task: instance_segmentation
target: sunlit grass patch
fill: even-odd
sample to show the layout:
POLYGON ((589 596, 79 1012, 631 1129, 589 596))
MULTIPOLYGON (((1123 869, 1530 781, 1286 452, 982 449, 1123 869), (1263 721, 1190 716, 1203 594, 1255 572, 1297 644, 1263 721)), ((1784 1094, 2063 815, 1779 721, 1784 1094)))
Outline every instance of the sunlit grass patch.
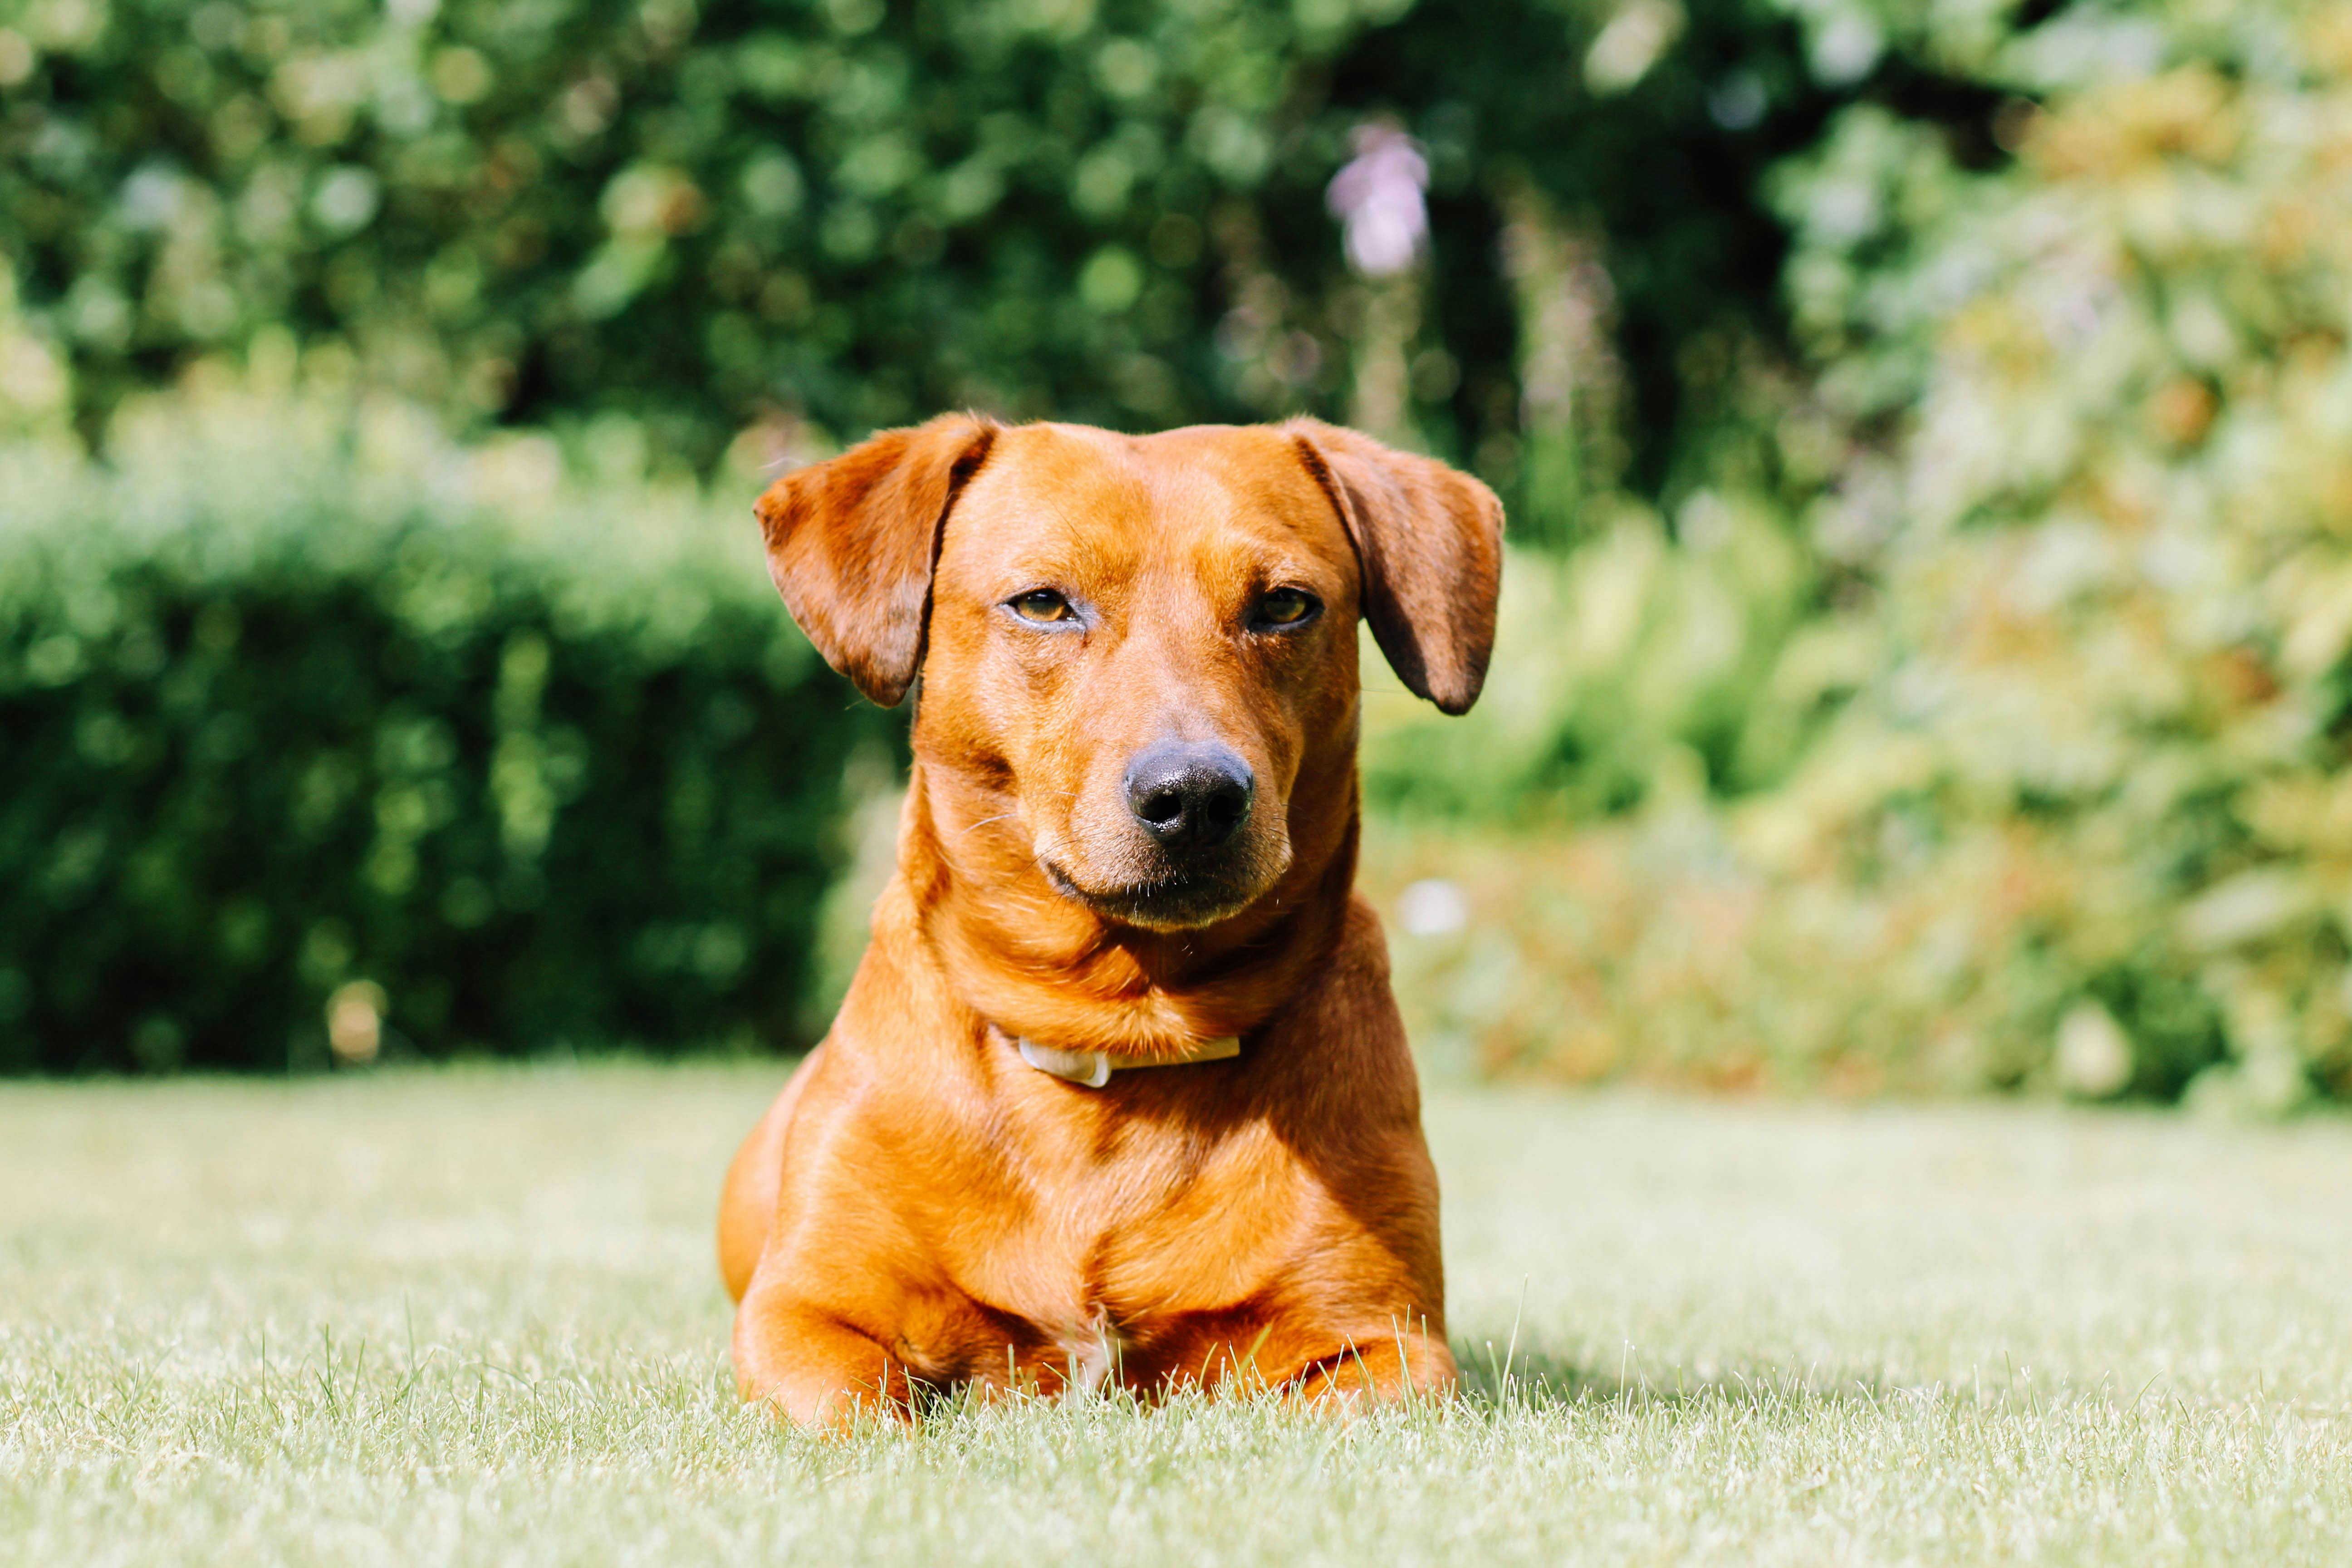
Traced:
POLYGON ((1442 1094, 1429 1118, 1444 1177, 1463 1399, 1333 1420, 1268 1400, 940 1401, 921 1426, 821 1439, 778 1428, 733 1399, 708 1234, 719 1166, 773 1070, 425 1073, 352 1084, 21 1087, 0 1096, 0 1557, 36 1563, 589 1563, 748 1558, 834 1563, 1638 1562, 2342 1562, 2352 1550, 2352 1372, 2340 1331, 2352 1294, 2352 1227, 2336 1199, 2352 1167, 2352 1130, 2330 1123, 2260 1136, 2157 1120, 1982 1110, 1870 1111, 1442 1094))

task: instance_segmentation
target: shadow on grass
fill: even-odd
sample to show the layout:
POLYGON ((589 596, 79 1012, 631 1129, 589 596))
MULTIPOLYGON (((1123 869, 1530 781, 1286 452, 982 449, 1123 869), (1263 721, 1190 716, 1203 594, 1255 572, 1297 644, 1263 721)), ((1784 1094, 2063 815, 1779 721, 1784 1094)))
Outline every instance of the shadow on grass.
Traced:
POLYGON ((1877 1405, 1892 1391, 1876 1380, 1851 1379, 1825 1384, 1816 1368, 1801 1372, 1781 1367, 1744 1367, 1696 1378, 1681 1367, 1661 1370, 1627 1359, 1612 1368, 1521 1344, 1516 1349, 1457 1342, 1453 1344, 1465 1401, 1488 1408, 1592 1405, 1677 1407, 1729 1401, 1819 1405, 1877 1405))

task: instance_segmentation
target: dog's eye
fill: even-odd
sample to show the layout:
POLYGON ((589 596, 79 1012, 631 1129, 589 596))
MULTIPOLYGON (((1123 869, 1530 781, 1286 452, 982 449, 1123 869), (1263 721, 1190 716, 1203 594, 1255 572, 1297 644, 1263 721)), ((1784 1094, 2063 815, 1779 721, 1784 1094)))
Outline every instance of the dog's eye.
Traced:
POLYGON ((1256 618, 1261 624, 1280 626, 1295 626, 1310 619, 1320 607, 1319 602, 1311 595, 1295 588, 1277 588, 1263 595, 1256 607, 1256 618))
POLYGON ((1027 591, 1008 602, 1021 618, 1038 623, 1052 623, 1070 619, 1073 612, 1067 601, 1061 594, 1046 589, 1027 591))

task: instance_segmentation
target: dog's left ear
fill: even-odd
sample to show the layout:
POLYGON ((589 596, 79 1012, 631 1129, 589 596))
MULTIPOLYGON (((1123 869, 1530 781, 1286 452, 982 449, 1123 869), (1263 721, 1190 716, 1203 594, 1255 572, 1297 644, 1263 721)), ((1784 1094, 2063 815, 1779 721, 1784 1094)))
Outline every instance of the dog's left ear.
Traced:
POLYGON ((1328 496, 1354 543, 1362 570, 1364 615, 1391 665, 1407 687, 1451 715, 1467 711, 1481 690, 1494 640, 1501 563, 1502 507, 1486 485, 1438 461, 1393 450, 1364 435, 1310 420, 1295 420, 1283 426, 1310 473, 1328 496))
POLYGON ((765 536, 771 575, 794 618, 829 664, 881 706, 895 706, 912 684, 921 661, 932 573, 941 530, 957 494, 985 460, 997 428, 976 416, 951 414, 914 427, 882 432, 838 458, 799 470, 772 485, 754 506, 765 536))

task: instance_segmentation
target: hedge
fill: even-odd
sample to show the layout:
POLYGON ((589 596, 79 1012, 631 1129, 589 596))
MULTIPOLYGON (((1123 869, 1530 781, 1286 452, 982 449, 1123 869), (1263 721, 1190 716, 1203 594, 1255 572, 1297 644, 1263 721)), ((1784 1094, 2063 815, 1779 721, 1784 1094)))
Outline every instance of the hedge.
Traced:
POLYGON ((1829 601, 1792 618, 1787 567, 1743 495, 1686 503, 1670 552, 1653 521, 1558 563, 1513 563, 1494 679, 1442 743, 1409 707, 1367 708, 1374 796, 1482 815, 1582 810, 1572 844, 1481 843, 1394 873, 1458 877, 1464 921, 1398 964, 1402 983, 1441 1001, 1416 1018, 1489 1068, 1860 1089, 2032 1089, 2269 1116, 2352 1100, 2352 10, 2265 0, 2223 7, 2178 1, 2050 21, 1981 62, 1988 84, 2038 91, 2005 121, 2012 164, 1972 170, 1940 140, 1867 105, 1843 113, 1819 152, 1775 181, 1799 237, 1788 275, 1796 323, 1811 356, 1810 406, 1780 437, 1824 477, 1802 531, 1829 601))
POLYGON ((80 428, 94 438, 120 397, 269 338, 352 359, 456 424, 548 425, 615 410, 648 423, 665 448, 705 472, 739 432, 787 446, 810 423, 835 440, 959 405, 1131 426, 1347 410, 1349 363, 1367 307, 1322 196, 1361 122, 1391 119, 1429 147, 1433 223, 1429 308, 1410 348, 1414 425, 1509 489, 1521 438, 1522 310, 1542 280, 1507 275, 1496 251, 1543 206, 1616 247, 1605 315, 1622 325, 1638 417, 1625 432, 1646 482, 1711 460, 1741 405, 1728 371, 1773 339, 1782 229, 1757 192, 1764 169, 1811 142, 1828 110, 1859 91, 1913 103, 1915 70, 1890 58, 1885 80, 1817 82, 1782 0, 1690 6, 1592 0, 121 0, 0 9, 0 244, 42 342, 68 362, 80 428))
POLYGON ((328 1000, 360 1009, 351 1051, 502 1052, 622 1043, 660 1053, 719 1042, 793 1045, 814 911, 837 858, 832 838, 845 758, 896 727, 855 700, 799 638, 768 585, 745 503, 639 480, 623 452, 612 471, 578 482, 544 438, 466 452, 400 405, 322 409, 219 394, 184 397, 118 420, 112 464, 93 464, 66 442, 0 447, 0 1073, 306 1068, 329 1061, 328 1000))

